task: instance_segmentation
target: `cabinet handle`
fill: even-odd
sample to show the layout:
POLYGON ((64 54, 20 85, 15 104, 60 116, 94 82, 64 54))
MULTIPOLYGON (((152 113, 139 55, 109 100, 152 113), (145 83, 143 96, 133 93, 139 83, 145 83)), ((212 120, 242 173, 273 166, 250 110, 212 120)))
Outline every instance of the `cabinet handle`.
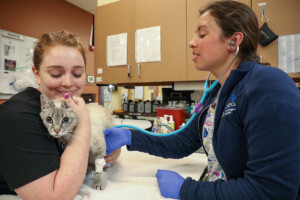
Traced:
POLYGON ((131 66, 129 64, 128 66, 128 75, 129 79, 131 76, 130 69, 131 71, 131 66))
POLYGON ((138 77, 141 77, 140 68, 140 64, 138 64, 138 77))

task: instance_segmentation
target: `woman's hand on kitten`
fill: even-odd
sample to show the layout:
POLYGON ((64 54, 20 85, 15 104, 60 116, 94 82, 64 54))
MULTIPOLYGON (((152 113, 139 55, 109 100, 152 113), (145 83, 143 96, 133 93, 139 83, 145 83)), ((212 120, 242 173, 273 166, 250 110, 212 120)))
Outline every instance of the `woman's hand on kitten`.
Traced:
POLYGON ((90 122, 88 110, 84 101, 81 97, 79 97, 73 96, 73 97, 68 94, 66 94, 64 100, 71 109, 76 115, 78 120, 78 122, 77 126, 83 123, 91 124, 90 123, 90 122))
POLYGON ((121 128, 109 128, 105 130, 104 129, 103 133, 105 137, 106 147, 106 155, 107 155, 111 154, 114 150, 118 149, 125 145, 131 145, 131 134, 132 134, 130 130, 121 128))
POLYGON ((121 151, 121 148, 120 148, 118 149, 117 149, 112 152, 108 155, 104 157, 104 158, 106 162, 106 163, 113 164, 114 164, 116 160, 117 160, 120 155, 121 151))

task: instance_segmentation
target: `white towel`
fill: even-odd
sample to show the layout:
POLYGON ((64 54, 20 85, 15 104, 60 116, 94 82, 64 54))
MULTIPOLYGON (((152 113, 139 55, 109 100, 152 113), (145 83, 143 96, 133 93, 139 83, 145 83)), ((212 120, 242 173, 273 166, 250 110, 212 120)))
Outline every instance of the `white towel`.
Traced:
MULTIPOLYGON (((120 156, 115 164, 105 170, 107 175, 107 186, 104 191, 92 189, 92 181, 91 174, 87 175, 83 185, 74 200, 142 200, 156 200, 167 199, 162 197, 159 190, 156 178, 156 173, 158 169, 162 169, 175 171, 185 178, 190 177, 196 180, 199 179, 207 163, 207 158, 205 154, 195 153, 183 159, 166 159, 149 155, 149 154, 133 151, 129 152, 124 146, 120 156)), ((0 196, 0 200, 21 200, 16 198, 7 199, 14 196, 4 195, 0 196)))

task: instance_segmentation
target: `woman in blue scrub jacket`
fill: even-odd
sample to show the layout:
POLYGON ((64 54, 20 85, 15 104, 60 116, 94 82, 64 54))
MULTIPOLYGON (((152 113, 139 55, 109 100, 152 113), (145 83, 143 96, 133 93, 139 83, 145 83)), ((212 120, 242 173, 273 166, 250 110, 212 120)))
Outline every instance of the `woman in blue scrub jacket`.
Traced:
POLYGON ((166 158, 182 158, 190 155, 203 146, 208 158, 208 177, 206 181, 200 181, 182 177, 176 172, 165 170, 158 170, 156 175, 161 195, 168 198, 179 199, 201 199, 246 200, 250 199, 291 200, 299 199, 300 169, 300 93, 292 79, 284 72, 277 68, 263 65, 258 62, 259 58, 256 53, 259 39, 259 30, 257 18, 252 9, 241 3, 234 1, 218 1, 210 4, 204 9, 200 11, 200 16, 196 28, 196 36, 189 42, 189 47, 193 49, 193 60, 197 69, 201 71, 208 71, 219 78, 219 83, 208 94, 203 103, 203 107, 186 129, 177 134, 165 137, 157 137, 143 133, 139 131, 116 128, 107 129, 105 133, 108 153, 124 145, 131 151, 139 151, 166 158))

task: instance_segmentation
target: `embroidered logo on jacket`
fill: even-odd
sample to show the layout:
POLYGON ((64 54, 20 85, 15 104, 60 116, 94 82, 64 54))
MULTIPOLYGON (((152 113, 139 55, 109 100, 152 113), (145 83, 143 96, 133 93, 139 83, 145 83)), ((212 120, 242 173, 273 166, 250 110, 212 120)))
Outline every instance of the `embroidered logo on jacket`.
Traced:
POLYGON ((232 94, 231 98, 230 96, 230 101, 226 106, 222 114, 222 118, 223 117, 230 114, 234 111, 236 110, 236 104, 235 99, 236 101, 236 95, 234 94, 232 94))

